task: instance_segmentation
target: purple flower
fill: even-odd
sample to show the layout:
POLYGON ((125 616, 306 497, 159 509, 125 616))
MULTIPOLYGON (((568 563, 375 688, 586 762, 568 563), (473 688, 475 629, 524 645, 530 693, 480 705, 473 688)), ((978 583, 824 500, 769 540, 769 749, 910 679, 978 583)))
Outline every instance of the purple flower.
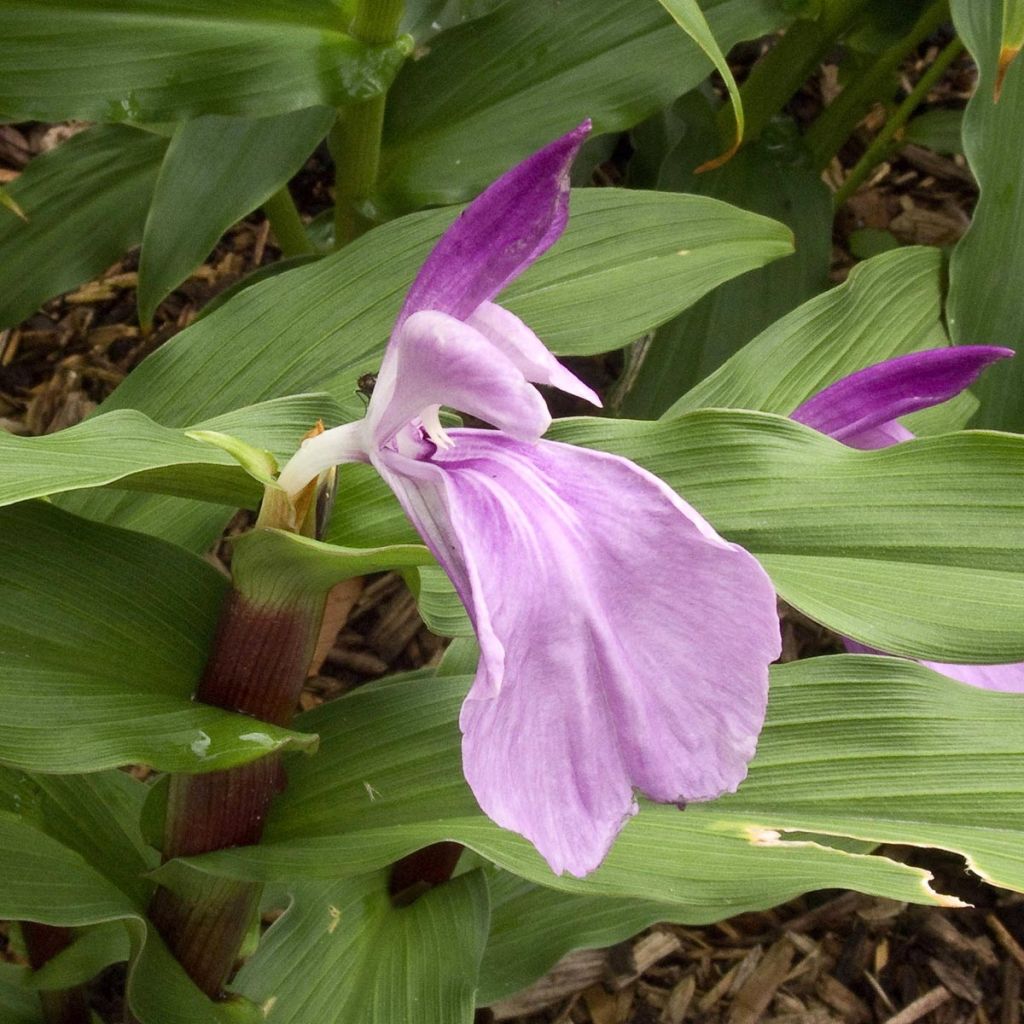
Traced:
MULTIPOLYGON (((1012 349, 987 346, 961 346, 929 350, 902 356, 869 367, 842 379, 807 400, 791 414, 792 418, 827 434, 851 447, 862 449, 877 449, 911 439, 915 436, 897 421, 897 417, 947 401, 969 386, 989 363, 1015 355, 1012 349)), ((965 683, 985 689, 1024 693, 1024 663, 997 665, 963 665, 922 661, 929 668, 965 683)), ((853 653, 881 653, 846 638, 845 645, 853 653)))
POLYGON ((387 482, 464 601, 480 643, 482 661, 461 712, 464 773, 482 809, 494 821, 529 838, 556 873, 586 874, 600 863, 623 824, 637 809, 634 790, 661 802, 705 801, 738 787, 754 752, 765 711, 769 663, 779 655, 780 640, 773 585, 752 555, 719 537, 708 523, 659 479, 624 458, 540 439, 551 422, 536 382, 600 404, 594 392, 554 359, 532 330, 492 298, 557 240, 568 218, 569 166, 590 127, 586 123, 513 168, 472 203, 441 239, 420 271, 400 311, 364 421, 329 430, 306 442, 281 474, 280 485, 295 495, 324 468, 346 460, 370 461, 387 482), (437 415, 444 404, 499 428, 443 430, 437 415))

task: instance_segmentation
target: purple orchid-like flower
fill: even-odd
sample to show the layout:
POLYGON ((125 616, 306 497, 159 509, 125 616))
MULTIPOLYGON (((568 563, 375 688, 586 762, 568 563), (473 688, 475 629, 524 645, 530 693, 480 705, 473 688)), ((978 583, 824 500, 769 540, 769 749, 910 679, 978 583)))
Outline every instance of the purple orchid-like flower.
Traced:
MULTIPOLYGON (((960 346, 928 350, 898 357, 866 368, 844 378, 811 397, 791 414, 792 418, 857 449, 878 449, 912 439, 914 435, 897 421, 897 417, 947 401, 968 387, 989 364, 1016 354, 1011 349, 989 346, 960 346)), ((1024 693, 1024 663, 993 665, 960 665, 922 660, 922 664, 959 681, 985 689, 1024 693)), ((877 654, 881 652, 845 638, 846 648, 852 653, 877 654)))
POLYGON ((450 227, 422 266, 399 315, 364 419, 310 438, 284 469, 279 484, 293 496, 328 466, 351 460, 370 462, 384 478, 461 596, 480 642, 481 662, 460 716, 465 776, 484 812, 498 824, 528 837, 555 872, 584 876, 600 863, 623 824, 637 809, 634 790, 660 802, 702 801, 735 789, 745 776, 765 714, 769 664, 781 651, 774 590, 754 557, 723 538, 661 480, 624 458, 542 439, 551 417, 534 383, 546 384, 599 405, 596 394, 557 361, 525 323, 491 300, 558 239, 568 218, 569 167, 590 127, 586 123, 525 160, 482 193, 450 227), (443 404, 492 424, 498 429, 442 429, 438 415, 443 404))

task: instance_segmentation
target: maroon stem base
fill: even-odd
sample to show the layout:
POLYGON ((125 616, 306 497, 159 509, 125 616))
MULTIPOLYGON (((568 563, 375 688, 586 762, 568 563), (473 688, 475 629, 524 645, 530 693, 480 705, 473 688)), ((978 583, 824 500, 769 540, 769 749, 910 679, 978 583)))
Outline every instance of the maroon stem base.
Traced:
MULTIPOLYGON (((73 933, 67 928, 24 921, 20 924, 31 968, 37 971, 73 942, 73 933)), ((41 991, 39 995, 44 1019, 48 1024, 89 1024, 90 1016, 84 989, 78 986, 70 989, 41 991)))

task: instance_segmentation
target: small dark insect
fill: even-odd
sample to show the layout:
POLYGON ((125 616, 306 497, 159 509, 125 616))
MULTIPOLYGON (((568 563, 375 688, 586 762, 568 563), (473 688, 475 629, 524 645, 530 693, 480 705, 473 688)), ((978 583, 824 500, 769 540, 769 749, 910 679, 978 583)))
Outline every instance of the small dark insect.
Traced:
POLYGON ((357 393, 364 397, 368 401, 372 395, 377 379, 377 374, 371 372, 360 375, 357 381, 357 393))

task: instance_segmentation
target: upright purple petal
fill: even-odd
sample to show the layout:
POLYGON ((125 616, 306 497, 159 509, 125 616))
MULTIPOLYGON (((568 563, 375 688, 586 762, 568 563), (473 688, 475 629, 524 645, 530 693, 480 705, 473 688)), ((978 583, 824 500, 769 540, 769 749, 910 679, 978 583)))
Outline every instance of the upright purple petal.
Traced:
POLYGON ((461 716, 465 775, 486 815, 531 839, 556 873, 586 874, 598 865, 625 821, 635 812, 634 788, 660 802, 708 800, 737 787, 754 752, 765 710, 769 664, 780 652, 774 589, 755 558, 724 539, 660 480, 620 457, 545 441, 530 446, 490 431, 456 430, 454 448, 414 464, 387 451, 375 461, 461 594, 477 629, 484 657, 461 716))
POLYGON ((929 350, 902 356, 874 365, 846 377, 821 391, 802 404, 791 414, 792 418, 853 447, 874 449, 909 437, 899 435, 900 425, 893 422, 899 417, 949 400, 968 387, 985 367, 997 360, 1013 356, 1013 350, 991 346, 960 346, 929 350))
POLYGON ((555 242, 564 230, 568 215, 570 165, 591 128, 589 120, 532 155, 497 180, 472 202, 452 225, 431 252, 408 293, 398 323, 416 311, 428 309, 441 311, 465 320, 478 305, 493 298, 555 242))

